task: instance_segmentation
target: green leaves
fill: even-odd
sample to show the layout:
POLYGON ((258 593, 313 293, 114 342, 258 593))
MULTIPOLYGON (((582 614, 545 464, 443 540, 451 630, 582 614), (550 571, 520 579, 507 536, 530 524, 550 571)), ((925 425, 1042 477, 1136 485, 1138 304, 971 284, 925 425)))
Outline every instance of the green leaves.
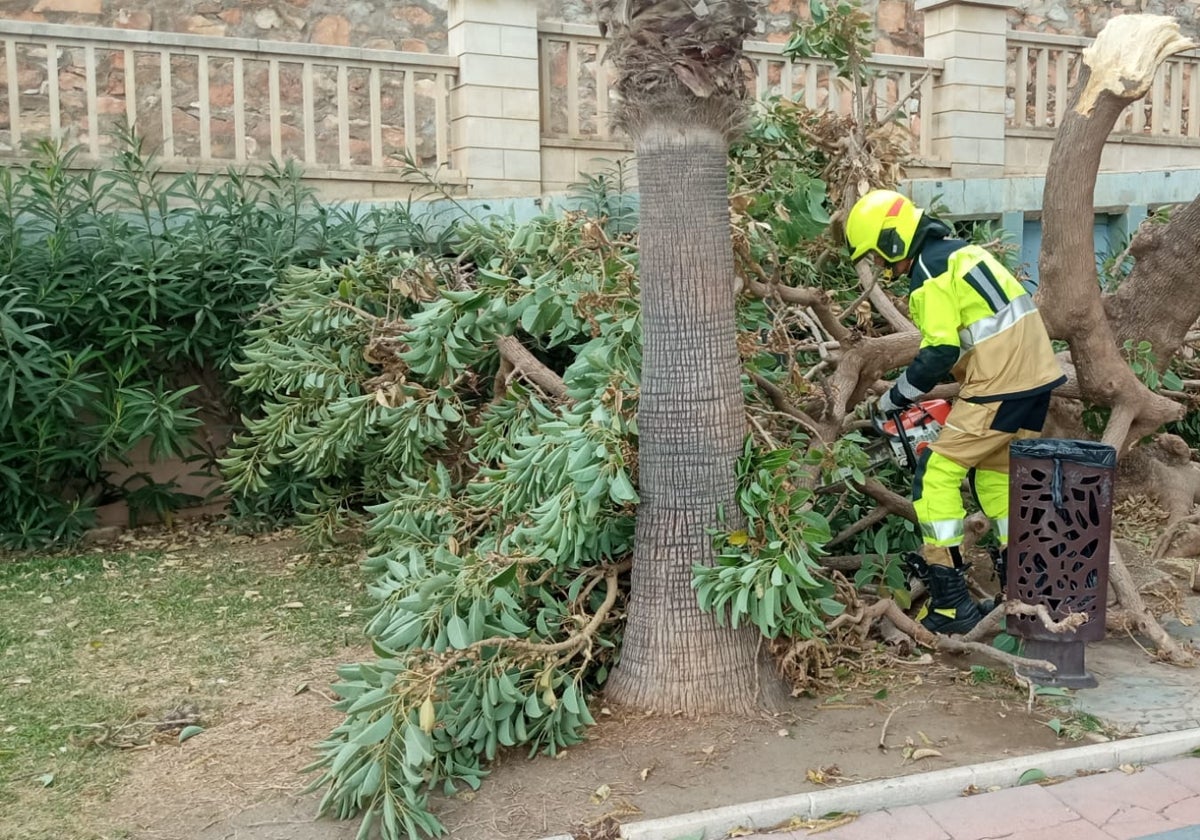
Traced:
POLYGON ((830 537, 827 521, 811 507, 812 496, 803 479, 810 467, 802 455, 790 448, 771 451, 755 449, 749 442, 738 466, 739 483, 738 502, 748 527, 715 536, 716 564, 693 568, 693 583, 701 609, 715 613, 717 620, 735 627, 748 620, 769 638, 784 636, 810 639, 824 629, 824 618, 839 615, 844 607, 832 597, 835 587, 823 576, 812 556, 830 537))
MULTIPOLYGON (((191 501, 169 483, 113 485, 104 471, 145 440, 154 459, 178 456, 211 458, 192 441, 200 405, 225 413, 221 421, 233 425, 240 413, 257 414, 260 381, 249 381, 244 392, 232 387, 246 325, 264 304, 286 266, 315 266, 323 256, 337 261, 379 241, 383 228, 399 236, 407 216, 403 208, 361 211, 318 207, 297 166, 269 166, 252 179, 239 169, 207 176, 165 174, 132 133, 110 166, 98 171, 74 167, 76 151, 41 142, 30 164, 0 171, 0 362, 0 546, 27 548, 79 535, 99 500, 127 499, 136 514, 169 512, 191 501)), ((261 347, 263 366, 296 358, 327 363, 307 382, 306 391, 343 392, 343 368, 353 366, 348 345, 325 358, 277 343, 261 347)), ((298 481, 284 469, 285 479, 251 506, 291 514, 302 500, 313 502, 317 484, 298 481)), ((263 490, 277 451, 253 451, 245 483, 263 490)), ((323 327, 332 331, 354 326, 345 306, 327 316, 323 327)), ((351 298, 359 288, 352 274, 342 275, 351 298)))
POLYGON ((191 725, 183 727, 178 736, 178 742, 181 743, 205 731, 203 726, 191 725))
POLYGON ((365 628, 378 660, 340 668, 337 706, 347 717, 319 748, 323 811, 341 816, 357 813, 391 840, 441 831, 424 800, 429 791, 479 786, 484 764, 508 746, 553 753, 580 740, 592 722, 586 697, 606 680, 620 637, 613 568, 631 552, 637 495, 632 439, 641 356, 640 323, 629 253, 615 246, 606 256, 582 246, 584 219, 570 218, 513 226, 468 226, 470 254, 479 268, 468 289, 458 282, 459 266, 401 250, 284 271, 272 302, 249 328, 237 385, 262 402, 222 464, 240 504, 301 511, 306 537, 331 539, 358 517, 364 522, 375 609, 365 628), (566 382, 568 398, 551 398, 501 364, 496 340, 509 336, 566 382), (560 270, 565 253, 572 253, 573 272, 560 270), (398 277, 413 293, 397 295, 398 277))
POLYGON ((1017 786, 1040 782, 1046 780, 1047 776, 1045 772, 1036 768, 1030 768, 1021 774, 1017 781, 1017 786))
POLYGON ((831 8, 822 0, 811 0, 809 21, 798 21, 792 35, 782 51, 790 59, 805 58, 825 59, 833 62, 840 76, 861 86, 872 75, 867 63, 873 49, 873 34, 872 19, 856 4, 840 0, 831 8))

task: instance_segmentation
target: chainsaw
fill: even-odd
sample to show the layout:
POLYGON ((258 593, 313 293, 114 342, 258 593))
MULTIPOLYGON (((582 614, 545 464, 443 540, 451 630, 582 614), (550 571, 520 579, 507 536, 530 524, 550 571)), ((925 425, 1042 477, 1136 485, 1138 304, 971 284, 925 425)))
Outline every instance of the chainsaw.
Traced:
MULTIPOLYGON (((951 410, 951 404, 945 399, 929 399, 900 410, 890 412, 885 416, 877 412, 872 415, 869 432, 875 439, 863 448, 868 458, 866 470, 871 471, 885 463, 891 462, 910 471, 915 470, 918 457, 938 436, 951 410)), ((835 472, 828 487, 841 483, 852 474, 851 468, 845 467, 835 472)))
POLYGON ((929 399, 888 414, 886 420, 877 413, 872 419, 872 427, 884 441, 868 446, 869 466, 874 467, 888 460, 910 470, 915 470, 917 458, 938 437, 951 409, 950 403, 943 399, 929 399))

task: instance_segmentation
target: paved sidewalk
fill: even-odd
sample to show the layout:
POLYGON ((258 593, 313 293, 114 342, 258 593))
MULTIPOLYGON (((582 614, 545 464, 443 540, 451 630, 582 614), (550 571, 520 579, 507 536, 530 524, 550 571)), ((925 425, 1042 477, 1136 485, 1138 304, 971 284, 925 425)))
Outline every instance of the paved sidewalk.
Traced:
POLYGON ((1043 786, 1034 784, 922 805, 913 805, 866 813, 846 825, 813 833, 805 829, 749 836, 758 840, 813 838, 826 840, 988 840, 999 837, 1014 840, 1150 840, 1200 840, 1200 758, 1185 758, 1141 768, 1130 774, 1117 770, 1043 786))
POLYGON ((1200 840, 1200 729, 1187 729, 838 787, 621 825, 622 840, 717 840, 728 836, 775 840, 813 837, 817 840, 1105 840, 1152 837, 1170 831, 1160 840, 1200 840), (857 815, 851 822, 835 827, 821 819, 840 814, 857 815), (1035 769, 1048 783, 1018 783, 1035 769))

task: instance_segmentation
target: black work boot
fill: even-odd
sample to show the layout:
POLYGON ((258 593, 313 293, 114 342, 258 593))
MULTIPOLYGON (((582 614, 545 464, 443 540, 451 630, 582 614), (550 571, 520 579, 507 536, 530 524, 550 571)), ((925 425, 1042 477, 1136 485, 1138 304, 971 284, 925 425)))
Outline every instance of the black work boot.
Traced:
MULTIPOLYGON (((907 552, 902 556, 901 561, 908 579, 910 590, 914 580, 919 580, 925 587, 927 591, 931 591, 929 572, 931 566, 919 552, 907 552)), ((964 574, 970 566, 963 560, 959 547, 948 547, 947 551, 954 564, 954 568, 964 574)), ((994 607, 999 604, 1002 598, 993 599, 987 598, 977 602, 977 607, 982 616, 991 612, 994 607)))
POLYGON ((947 635, 968 633, 983 617, 978 604, 970 597, 963 570, 947 566, 929 564, 928 569, 928 587, 930 591, 930 600, 917 617, 920 622, 930 632, 947 635))

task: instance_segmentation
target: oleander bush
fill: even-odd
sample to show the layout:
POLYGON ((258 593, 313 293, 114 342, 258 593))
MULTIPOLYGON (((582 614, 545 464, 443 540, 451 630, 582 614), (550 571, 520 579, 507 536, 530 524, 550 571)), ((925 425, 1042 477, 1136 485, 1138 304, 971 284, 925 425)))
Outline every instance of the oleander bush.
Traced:
POLYGON ((377 210, 323 206, 303 183, 297 166, 269 166, 261 172, 234 168, 218 175, 166 174, 131 133, 106 169, 77 168, 77 151, 41 141, 28 164, 0 168, 0 441, 0 547, 24 549, 74 538, 91 524, 96 506, 124 498, 133 512, 164 516, 194 500, 142 473, 116 486, 104 465, 123 461, 138 442, 148 440, 151 458, 186 457, 211 465, 216 452, 197 449, 193 434, 202 421, 235 424, 240 413, 254 408, 231 384, 247 324, 268 298, 283 268, 344 260, 387 240, 441 247, 443 243, 413 220, 405 207, 377 210))

